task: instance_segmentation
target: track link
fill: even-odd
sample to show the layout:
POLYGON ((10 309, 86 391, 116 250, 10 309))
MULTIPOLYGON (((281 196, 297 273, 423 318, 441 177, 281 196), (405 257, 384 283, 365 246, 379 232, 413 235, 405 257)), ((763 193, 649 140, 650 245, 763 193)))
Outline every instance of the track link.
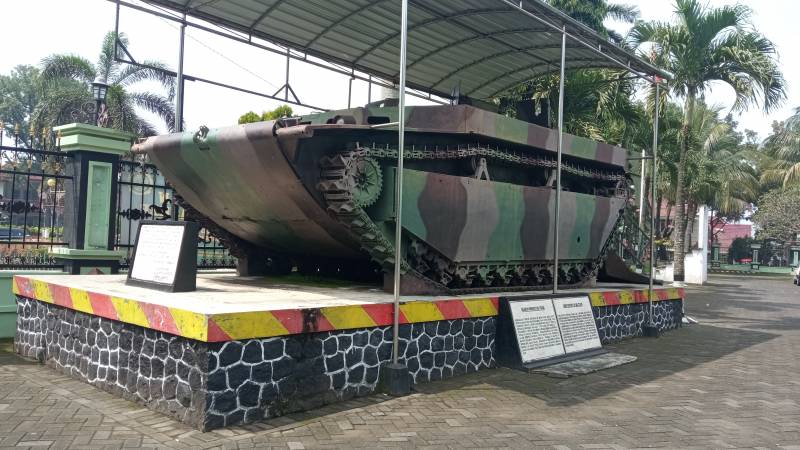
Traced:
MULTIPOLYGON (((410 243, 401 264, 401 272, 407 275, 413 275, 436 290, 453 294, 463 294, 489 290, 496 291, 513 291, 547 289, 552 286, 553 278, 552 263, 523 262, 506 264, 458 264, 446 258, 424 242, 412 236, 405 236, 410 243)), ((376 147, 364 147, 356 143, 351 151, 345 151, 323 157, 320 162, 321 170, 318 188, 322 193, 328 206, 329 213, 345 225, 372 259, 387 271, 393 269, 395 248, 365 211, 354 199, 358 186, 354 185, 352 172, 357 165, 359 158, 396 159, 397 153, 396 149, 376 147)), ((506 154, 501 151, 484 147, 463 146, 455 149, 433 150, 412 150, 404 152, 404 159, 459 159, 478 156, 538 167, 555 167, 555 161, 511 154, 506 154)), ((559 264, 559 285, 567 288, 584 286, 595 277, 606 256, 610 237, 604 244, 599 257, 591 261, 567 262, 559 264)), ((566 165, 568 173, 596 180, 620 182, 626 179, 624 172, 607 172, 566 165)), ((613 193, 621 196, 627 194, 618 190, 613 193)))

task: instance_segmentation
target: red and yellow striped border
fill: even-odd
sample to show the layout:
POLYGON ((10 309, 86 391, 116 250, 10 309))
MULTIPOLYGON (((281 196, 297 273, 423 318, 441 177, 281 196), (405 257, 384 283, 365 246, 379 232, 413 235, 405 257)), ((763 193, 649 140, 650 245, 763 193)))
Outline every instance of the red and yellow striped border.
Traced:
MULTIPOLYGON (((241 339, 278 336, 311 332, 318 332, 391 325, 393 321, 393 305, 389 303, 365 304, 317 308, 209 314, 82 290, 27 276, 15 275, 13 286, 14 294, 87 313, 206 342, 217 342, 241 339)), ((400 304, 400 323, 415 323, 442 320, 493 316, 498 314, 499 296, 445 299, 433 301, 411 301, 400 304)), ((593 307, 647 302, 648 290, 618 290, 589 293, 593 307)), ((684 298, 684 289, 655 289, 656 301, 684 298)))
POLYGON ((201 313, 97 293, 61 285, 26 276, 15 275, 12 287, 15 295, 26 297, 82 312, 190 338, 203 341, 207 340, 207 316, 201 313))
MULTIPOLYGON (((622 289, 624 290, 604 291, 590 292, 589 294, 592 306, 598 307, 603 306, 609 306, 648 302, 649 298, 649 289, 622 289)), ((685 292, 683 288, 653 288, 654 301, 660 301, 680 299, 685 299, 685 292)))

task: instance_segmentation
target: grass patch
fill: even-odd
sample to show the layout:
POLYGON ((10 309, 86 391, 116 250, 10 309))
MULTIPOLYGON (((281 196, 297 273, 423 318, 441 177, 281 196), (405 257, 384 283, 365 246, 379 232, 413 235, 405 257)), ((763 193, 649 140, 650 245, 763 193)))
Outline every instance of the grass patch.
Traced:
POLYGON ((0 353, 14 353, 13 344, 13 338, 0 338, 0 353))

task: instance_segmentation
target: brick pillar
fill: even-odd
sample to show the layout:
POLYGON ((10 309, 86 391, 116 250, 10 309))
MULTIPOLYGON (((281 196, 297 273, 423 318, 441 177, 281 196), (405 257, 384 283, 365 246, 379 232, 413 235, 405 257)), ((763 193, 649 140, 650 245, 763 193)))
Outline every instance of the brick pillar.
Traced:
POLYGON ((71 274, 102 273, 118 273, 120 259, 125 256, 125 251, 114 251, 118 165, 120 156, 129 151, 133 135, 113 129, 78 123, 74 123, 54 128, 61 136, 60 144, 63 152, 72 153, 65 172, 73 178, 65 182, 65 238, 70 247, 54 249, 52 254, 63 263, 67 272, 71 274))

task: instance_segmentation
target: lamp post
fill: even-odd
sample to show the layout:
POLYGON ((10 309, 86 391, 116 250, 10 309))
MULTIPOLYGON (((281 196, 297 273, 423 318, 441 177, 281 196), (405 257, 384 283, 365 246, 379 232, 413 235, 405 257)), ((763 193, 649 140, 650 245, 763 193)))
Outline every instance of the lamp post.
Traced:
POLYGON ((108 118, 106 107, 106 98, 109 86, 102 78, 98 77, 92 84, 92 95, 95 102, 95 110, 94 119, 95 125, 103 127, 107 124, 108 118))

